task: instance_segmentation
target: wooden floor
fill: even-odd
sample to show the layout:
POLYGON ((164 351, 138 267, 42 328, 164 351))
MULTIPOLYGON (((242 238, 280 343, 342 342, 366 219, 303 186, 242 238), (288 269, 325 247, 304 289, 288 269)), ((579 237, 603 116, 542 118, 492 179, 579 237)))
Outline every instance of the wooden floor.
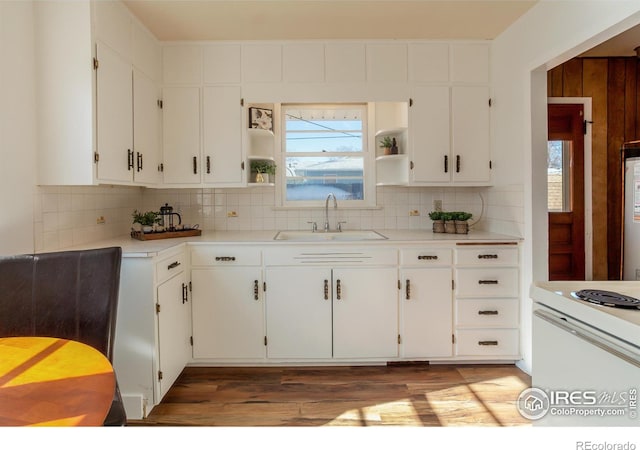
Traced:
POLYGON ((215 368, 190 367, 186 368, 160 404, 155 407, 145 420, 129 421, 129 425, 196 426, 366 426, 391 425, 422 426, 527 426, 531 423, 519 415, 515 406, 516 400, 521 391, 531 384, 530 377, 513 365, 438 365, 417 364, 405 365, 355 367, 215 368))

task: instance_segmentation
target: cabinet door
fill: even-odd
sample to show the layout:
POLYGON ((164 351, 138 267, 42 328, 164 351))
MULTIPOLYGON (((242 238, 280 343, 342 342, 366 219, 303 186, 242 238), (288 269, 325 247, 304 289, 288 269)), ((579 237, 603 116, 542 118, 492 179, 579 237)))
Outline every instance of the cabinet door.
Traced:
POLYGON ((193 331, 194 343, 193 352, 194 358, 225 358, 230 359, 255 358, 265 358, 264 335, 264 314, 263 310, 261 269, 256 267, 230 267, 210 269, 192 269, 193 305, 193 331))
POLYGON ((489 88, 480 86, 458 86, 452 88, 452 153, 454 157, 453 172, 453 181, 459 183, 467 183, 471 182, 486 183, 490 181, 490 175, 489 88))
POLYGON ((441 86, 426 86, 415 88, 412 95, 413 103, 409 110, 409 137, 410 141, 412 170, 410 176, 410 180, 412 184, 448 183, 451 179, 451 172, 453 167, 450 154, 450 109, 449 88, 441 86))
POLYGON ((452 275, 451 268, 406 268, 401 271, 402 290, 401 299, 402 323, 402 356, 406 358, 444 357, 452 356, 452 275))
POLYGON ((132 83, 132 72, 131 65, 125 61, 107 46, 98 42, 96 52, 99 65, 96 84, 97 96, 97 152, 99 156, 97 167, 97 178, 102 181, 132 182, 133 178, 132 83))
POLYGON ((268 344, 267 352, 268 358, 294 358, 299 359, 332 357, 332 333, 331 270, 323 268, 279 267, 266 269, 267 292, 266 305, 266 316, 268 344))
POLYGON ((201 182, 200 125, 200 90, 196 87, 170 87, 163 90, 163 152, 164 180, 165 184, 195 184, 201 182))
POLYGON ((185 274, 183 273, 172 278, 159 286, 157 290, 157 297, 159 306, 158 319, 159 370, 163 373, 160 379, 160 396, 157 400, 157 404, 173 384, 189 360, 191 355, 190 337, 191 333, 190 321, 191 317, 190 305, 187 298, 182 297, 186 287, 185 274))
POLYGON ((134 112, 134 146, 135 166, 134 181, 146 184, 158 184, 161 180, 160 172, 158 167, 160 160, 160 110, 158 106, 159 93, 157 85, 150 79, 137 70, 134 70, 134 100, 133 104, 134 112))
POLYGON ((204 182, 229 185, 240 185, 242 181, 242 145, 241 140, 242 108, 240 102, 240 87, 205 87, 203 95, 204 152, 203 171, 204 182))
POLYGON ((363 268, 341 268, 333 270, 334 295, 333 310, 334 358, 398 357, 398 305, 397 268, 363 268))

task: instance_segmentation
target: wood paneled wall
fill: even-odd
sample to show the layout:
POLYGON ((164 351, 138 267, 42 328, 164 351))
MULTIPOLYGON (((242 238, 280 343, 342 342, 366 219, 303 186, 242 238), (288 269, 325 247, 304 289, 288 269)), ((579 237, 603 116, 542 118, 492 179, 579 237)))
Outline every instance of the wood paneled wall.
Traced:
POLYGON ((621 250, 622 198, 622 186, 620 149, 623 142, 640 138, 640 66, 637 57, 627 58, 575 58, 549 71, 547 76, 549 97, 592 97, 592 168, 593 278, 597 280, 620 279, 621 250))

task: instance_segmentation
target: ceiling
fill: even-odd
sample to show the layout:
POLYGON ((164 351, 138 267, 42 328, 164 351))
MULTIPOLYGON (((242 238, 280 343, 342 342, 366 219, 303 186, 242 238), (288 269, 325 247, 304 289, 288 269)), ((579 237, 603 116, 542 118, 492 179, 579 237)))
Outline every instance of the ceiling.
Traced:
POLYGON ((640 46, 640 25, 633 27, 632 28, 597 46, 580 55, 582 57, 601 57, 624 56, 637 56, 635 48, 640 46))
POLYGON ((538 0, 450 0, 444 1, 428 0, 188 0, 123 0, 126 6, 161 41, 187 40, 194 41, 223 40, 283 40, 332 39, 494 39, 534 5, 538 0))

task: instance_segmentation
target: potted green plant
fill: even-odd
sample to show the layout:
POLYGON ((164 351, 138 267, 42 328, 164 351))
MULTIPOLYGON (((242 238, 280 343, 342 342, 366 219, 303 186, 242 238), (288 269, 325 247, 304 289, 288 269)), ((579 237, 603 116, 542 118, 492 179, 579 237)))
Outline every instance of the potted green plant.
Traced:
POLYGON ((429 213, 429 217, 433 222, 433 227, 432 229, 434 233, 443 233, 445 232, 443 216, 443 212, 441 211, 433 211, 429 213))
POLYGON ((384 149, 384 154, 386 155, 390 155, 391 153, 391 149, 393 145, 393 141, 391 137, 389 136, 384 136, 380 142, 379 146, 384 149))
POLYGON ((472 214, 467 212, 456 212, 454 217, 455 222, 456 234, 468 234, 469 230, 468 220, 472 217, 472 214))
POLYGON ((132 215, 133 221, 133 225, 138 224, 142 231, 146 233, 153 231, 154 224, 159 224, 161 219, 159 213, 153 211, 149 211, 142 213, 135 209, 132 215))
POLYGON ((443 212, 442 214, 442 218, 444 221, 444 225, 445 233, 455 233, 455 214, 452 212, 443 212))
POLYGON ((250 168, 252 173, 253 179, 257 183, 269 183, 269 175, 275 175, 276 171, 276 165, 272 161, 260 160, 252 160, 250 166, 250 168))

